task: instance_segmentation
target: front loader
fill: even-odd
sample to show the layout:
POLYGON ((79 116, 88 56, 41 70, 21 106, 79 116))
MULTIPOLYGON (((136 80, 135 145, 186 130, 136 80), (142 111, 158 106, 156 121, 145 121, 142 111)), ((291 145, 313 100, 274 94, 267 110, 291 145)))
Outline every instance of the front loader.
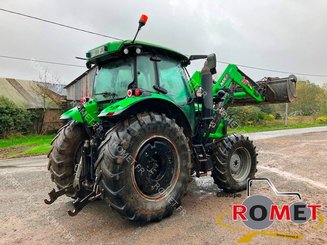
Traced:
MULTIPOLYGON (((253 81, 234 65, 228 65, 218 80, 214 81, 212 76, 216 73, 216 58, 215 54, 186 56, 178 52, 158 45, 136 41, 136 34, 133 40, 110 42, 89 51, 86 55, 88 68, 93 66, 97 69, 92 98, 83 98, 80 105, 65 112, 61 117, 66 123, 53 140, 48 165, 52 180, 56 185, 58 190, 53 189, 49 194, 50 199, 45 201, 48 205, 62 195, 66 195, 75 199, 73 203, 74 209, 68 212, 72 217, 91 201, 102 198, 124 218, 131 220, 156 221, 169 216, 179 207, 191 177, 200 177, 210 172, 216 184, 226 192, 237 192, 245 189, 247 179, 256 176, 257 155, 253 142, 245 136, 227 133, 228 125, 232 123, 226 111, 229 106, 235 106, 266 103, 289 103, 295 98, 296 77, 281 78, 266 78, 258 82, 253 81), (186 67, 195 59, 205 59, 203 69, 189 76, 186 67)), ((143 15, 139 22, 138 32, 148 19, 143 15)))

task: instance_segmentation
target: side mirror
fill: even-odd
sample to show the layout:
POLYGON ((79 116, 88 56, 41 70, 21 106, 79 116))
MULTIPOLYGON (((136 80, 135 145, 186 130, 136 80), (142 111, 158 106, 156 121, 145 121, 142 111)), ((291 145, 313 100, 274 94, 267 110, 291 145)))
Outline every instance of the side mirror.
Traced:
POLYGON ((216 66, 217 60, 216 62, 216 57, 215 53, 211 53, 213 54, 209 54, 207 57, 207 62, 208 66, 210 69, 211 74, 216 74, 216 66))

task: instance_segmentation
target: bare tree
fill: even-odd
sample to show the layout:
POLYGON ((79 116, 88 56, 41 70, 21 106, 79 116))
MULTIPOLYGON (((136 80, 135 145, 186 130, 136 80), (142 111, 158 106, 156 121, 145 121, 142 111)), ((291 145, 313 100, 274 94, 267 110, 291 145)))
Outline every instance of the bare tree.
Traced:
POLYGON ((43 132, 45 114, 48 107, 47 97, 48 83, 48 70, 46 69, 40 69, 39 72, 39 81, 40 83, 35 84, 34 89, 35 94, 39 95, 38 96, 37 100, 41 99, 41 103, 38 102, 40 101, 37 101, 37 108, 35 108, 34 115, 33 115, 35 119, 36 132, 39 134, 43 132))
POLYGON ((37 94, 39 98, 37 99, 41 99, 41 103, 38 103, 40 107, 36 109, 34 117, 35 117, 36 126, 36 130, 37 134, 44 133, 45 129, 44 130, 45 124, 44 126, 45 118, 46 114, 52 101, 56 101, 59 105, 60 103, 59 99, 57 98, 55 93, 51 90, 55 83, 56 84, 60 84, 60 80, 58 76, 53 74, 49 72, 47 68, 42 67, 39 71, 39 80, 34 89, 35 94, 37 94))

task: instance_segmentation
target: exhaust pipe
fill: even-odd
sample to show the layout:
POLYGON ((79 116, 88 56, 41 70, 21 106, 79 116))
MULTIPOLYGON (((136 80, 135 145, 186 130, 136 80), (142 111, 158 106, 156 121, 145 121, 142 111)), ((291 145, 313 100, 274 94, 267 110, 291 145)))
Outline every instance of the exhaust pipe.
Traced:
POLYGON ((213 113, 213 95, 212 91, 213 81, 212 75, 216 73, 216 58, 215 54, 212 54, 208 55, 203 67, 201 71, 201 76, 202 84, 201 84, 203 91, 202 115, 203 119, 209 119, 212 117, 213 113))
POLYGON ((213 81, 209 66, 207 61, 205 61, 205 63, 201 71, 201 78, 202 82, 201 86, 203 90, 203 95, 202 100, 203 98, 202 111, 202 115, 203 119, 206 119, 212 117, 213 101, 213 96, 212 91, 213 81))

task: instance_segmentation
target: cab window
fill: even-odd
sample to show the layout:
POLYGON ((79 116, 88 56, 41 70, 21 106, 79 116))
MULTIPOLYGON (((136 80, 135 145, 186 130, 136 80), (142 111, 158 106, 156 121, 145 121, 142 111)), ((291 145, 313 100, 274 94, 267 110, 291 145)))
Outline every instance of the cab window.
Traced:
POLYGON ((94 97, 97 101, 101 101, 114 98, 123 98, 126 96, 126 92, 129 84, 133 82, 134 78, 134 63, 132 58, 126 59, 113 61, 100 67, 96 74, 94 88, 94 97))
POLYGON ((151 62, 151 56, 138 56, 137 59, 137 86, 142 89, 149 91, 154 91, 153 86, 154 84, 155 86, 155 75, 154 64, 152 60, 151 62))
POLYGON ((179 104, 183 104, 187 103, 188 95, 188 88, 186 85, 186 77, 183 69, 178 61, 171 59, 164 59, 162 58, 160 62, 158 62, 159 77, 159 81, 160 87, 164 88, 168 91, 167 95, 179 104))

